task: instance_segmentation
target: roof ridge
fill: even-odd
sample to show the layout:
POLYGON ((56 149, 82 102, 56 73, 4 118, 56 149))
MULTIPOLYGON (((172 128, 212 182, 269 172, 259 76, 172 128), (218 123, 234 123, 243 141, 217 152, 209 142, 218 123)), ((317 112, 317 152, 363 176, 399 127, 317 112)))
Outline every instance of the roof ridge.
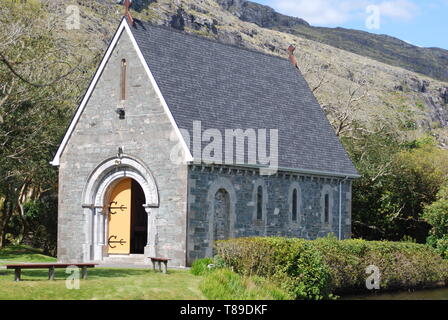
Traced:
MULTIPOLYGON (((162 29, 171 32, 180 34, 199 39, 200 40, 207 41, 229 47, 232 47, 237 49, 254 53, 288 62, 289 64, 289 59, 285 56, 284 58, 280 56, 264 52, 254 49, 235 44, 226 43, 217 39, 213 38, 204 37, 194 33, 190 33, 171 27, 164 25, 158 25, 153 23, 149 21, 143 21, 138 19, 134 19, 135 25, 131 26, 131 30, 136 28, 137 23, 143 24, 141 25, 146 24, 156 28, 162 29)), ((287 49, 285 49, 285 54, 287 53, 287 49)))

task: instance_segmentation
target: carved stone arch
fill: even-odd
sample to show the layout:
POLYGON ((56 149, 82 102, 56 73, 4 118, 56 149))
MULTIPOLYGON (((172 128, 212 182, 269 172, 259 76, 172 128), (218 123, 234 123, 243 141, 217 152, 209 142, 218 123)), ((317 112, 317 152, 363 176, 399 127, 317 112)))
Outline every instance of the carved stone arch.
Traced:
POLYGON ((151 172, 143 163, 143 162, 134 157, 124 155, 120 158, 115 157, 106 160, 96 167, 90 175, 86 186, 83 193, 84 204, 90 204, 96 206, 103 206, 107 193, 112 185, 121 179, 127 177, 134 179, 140 184, 144 192, 146 201, 145 206, 147 208, 159 206, 159 196, 156 182, 151 172))
POLYGON ((149 256, 155 254, 156 250, 155 246, 156 240, 155 220, 159 205, 159 195, 156 181, 151 172, 144 163, 136 158, 129 155, 122 155, 121 157, 117 157, 106 159, 95 168, 89 176, 83 192, 83 202, 85 225, 85 239, 83 247, 83 261, 98 261, 103 259, 107 254, 107 212, 106 208, 110 192, 117 183, 124 178, 131 178, 138 182, 145 196, 145 209, 148 214, 148 242, 145 248, 145 254, 149 256))
POLYGON ((208 231, 209 245, 206 252, 207 256, 212 256, 213 254, 214 237, 215 213, 215 197, 217 193, 221 190, 226 191, 229 197, 229 238, 235 238, 236 209, 236 205, 237 199, 236 192, 233 185, 229 179, 223 177, 219 177, 213 182, 209 188, 207 196, 208 210, 208 215, 207 219, 208 223, 208 231))

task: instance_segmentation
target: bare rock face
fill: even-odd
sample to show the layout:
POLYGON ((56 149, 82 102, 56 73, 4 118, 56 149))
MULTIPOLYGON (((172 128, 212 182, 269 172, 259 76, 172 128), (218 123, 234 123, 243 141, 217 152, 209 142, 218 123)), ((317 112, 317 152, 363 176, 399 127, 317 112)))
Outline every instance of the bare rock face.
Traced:
MULTIPOLYGON (((158 1, 156 0, 132 0, 131 8, 139 12, 144 9, 148 7, 151 3, 158 1)), ((124 2, 124 0, 116 0, 116 3, 122 5, 124 2)))
POLYGON ((444 87, 446 88, 440 88, 440 97, 441 97, 444 104, 448 104, 448 87, 444 87))
POLYGON ((292 27, 296 25, 303 25, 310 26, 305 20, 299 18, 287 16, 276 12, 274 9, 260 4, 245 0, 217 0, 218 4, 241 19, 242 21, 254 23, 262 27, 268 28, 277 27, 292 27))
POLYGON ((184 30, 187 25, 190 29, 198 31, 200 30, 204 30, 204 28, 207 33, 211 33, 215 35, 218 33, 217 26, 218 22, 214 19, 203 17, 196 16, 188 13, 184 9, 178 8, 176 14, 172 15, 169 24, 171 27, 180 30, 184 30))

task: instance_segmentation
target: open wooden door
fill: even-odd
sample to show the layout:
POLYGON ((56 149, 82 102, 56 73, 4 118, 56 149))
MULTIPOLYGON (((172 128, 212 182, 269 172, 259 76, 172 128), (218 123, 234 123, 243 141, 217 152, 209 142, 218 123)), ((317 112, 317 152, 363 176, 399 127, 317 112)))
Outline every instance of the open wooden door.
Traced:
POLYGON ((111 192, 109 215, 108 234, 108 254, 130 254, 131 228, 131 195, 132 179, 128 178, 125 178, 118 183, 111 192))

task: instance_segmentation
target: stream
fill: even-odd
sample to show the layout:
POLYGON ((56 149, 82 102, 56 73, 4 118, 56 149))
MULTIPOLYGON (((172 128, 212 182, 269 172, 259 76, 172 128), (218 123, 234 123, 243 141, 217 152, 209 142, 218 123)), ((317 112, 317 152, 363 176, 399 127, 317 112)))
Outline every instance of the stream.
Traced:
POLYGON ((438 288, 436 289, 419 290, 411 291, 401 291, 395 292, 377 293, 379 292, 373 293, 348 295, 339 297, 342 300, 448 300, 448 288, 438 288))

